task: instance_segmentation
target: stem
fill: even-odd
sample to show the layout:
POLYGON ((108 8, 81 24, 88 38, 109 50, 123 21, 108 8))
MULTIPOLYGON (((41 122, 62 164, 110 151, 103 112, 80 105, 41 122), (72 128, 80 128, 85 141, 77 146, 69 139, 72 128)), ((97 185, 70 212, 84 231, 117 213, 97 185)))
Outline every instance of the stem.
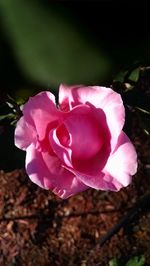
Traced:
POLYGON ((111 239, 115 234, 119 232, 121 228, 127 226, 127 224, 133 220, 137 214, 139 214, 143 211, 149 208, 150 208, 149 201, 150 203, 150 193, 140 199, 126 215, 113 227, 102 237, 99 243, 101 247, 105 244, 105 242, 111 239))

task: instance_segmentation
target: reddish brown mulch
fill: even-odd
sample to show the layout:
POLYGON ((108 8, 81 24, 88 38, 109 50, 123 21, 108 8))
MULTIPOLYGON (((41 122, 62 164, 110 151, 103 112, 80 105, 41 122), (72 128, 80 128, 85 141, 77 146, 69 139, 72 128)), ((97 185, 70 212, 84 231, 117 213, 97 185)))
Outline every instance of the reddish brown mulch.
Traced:
POLYGON ((135 176, 131 185, 117 193, 96 191, 91 189, 66 200, 61 200, 48 191, 41 189, 32 183, 25 174, 23 170, 16 170, 8 173, 0 172, 0 182, 1 186, 0 199, 0 265, 5 266, 20 265, 24 266, 35 265, 55 265, 59 266, 68 265, 70 266, 75 265, 85 266, 98 265, 106 266, 111 258, 117 257, 124 261, 132 256, 137 255, 144 254, 146 258, 146 265, 150 265, 150 214, 148 209, 143 210, 130 221, 126 221, 126 227, 123 228, 101 247, 99 244, 100 239, 123 217, 140 197, 150 193, 150 184, 149 169, 150 161, 149 146, 150 142, 148 136, 141 132, 140 128, 134 125, 134 133, 132 138, 137 148, 139 160, 139 168, 138 175, 135 176))

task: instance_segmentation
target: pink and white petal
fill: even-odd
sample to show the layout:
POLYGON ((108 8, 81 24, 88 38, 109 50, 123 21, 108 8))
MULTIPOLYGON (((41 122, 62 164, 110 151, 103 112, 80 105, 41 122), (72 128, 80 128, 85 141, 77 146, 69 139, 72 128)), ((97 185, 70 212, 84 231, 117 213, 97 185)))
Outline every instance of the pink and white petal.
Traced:
POLYGON ((26 169, 27 173, 32 181, 33 182, 39 186, 45 189, 49 189, 53 191, 55 194, 64 199, 69 197, 75 194, 87 189, 88 187, 83 184, 79 181, 76 178, 72 173, 62 167, 60 162, 59 159, 54 156, 49 155, 48 153, 44 153, 38 152, 33 144, 32 144, 28 147, 27 151, 26 160, 26 169))
POLYGON ((104 146, 100 152, 95 156, 92 158, 88 160, 84 160, 84 158, 81 160, 72 160, 73 167, 69 167, 65 165, 63 166, 67 169, 76 175, 79 180, 87 186, 92 187, 90 188, 105 190, 110 190, 110 185, 111 187, 115 187, 108 182, 102 179, 106 176, 105 175, 102 171, 107 161, 109 153, 109 147, 108 147, 104 145, 104 146))
POLYGON ((100 172, 96 175, 92 175, 85 173, 77 171, 79 170, 71 169, 65 166, 65 168, 71 171, 78 179, 79 180, 84 184, 89 187, 99 190, 114 190, 114 191, 116 190, 114 185, 110 182, 105 181, 103 178, 104 178, 104 174, 101 172, 100 172))
MULTIPOLYGON (((53 183, 53 187, 52 191, 58 196, 64 199, 83 191, 89 188, 79 180, 78 180, 74 174, 62 166, 61 161, 56 157, 52 157, 47 153, 43 153, 42 156, 45 163, 50 173, 54 175, 53 183)), ((45 181, 45 183, 48 187, 47 181, 45 181)))
MULTIPOLYGON (((42 156, 45 163, 48 169, 50 174, 54 177, 53 180, 51 179, 53 187, 52 190, 56 195, 64 199, 74 195, 78 193, 87 189, 89 188, 81 182, 81 181, 76 178, 74 174, 63 167, 60 160, 57 157, 53 156, 52 156, 48 153, 43 153, 42 156)), ((45 180, 45 184, 49 189, 49 180, 45 180)))
POLYGON ((103 190, 119 191, 122 187, 126 187, 127 186, 131 183, 132 177, 136 172, 137 170, 137 155, 134 147, 129 139, 124 132, 122 132, 119 137, 118 141, 117 146, 113 154, 111 154, 103 170, 99 170, 99 172, 94 172, 93 165, 92 163, 91 171, 81 171, 74 167, 74 169, 68 169, 71 171, 76 175, 78 179, 86 185, 93 188, 103 190))
POLYGON ((78 105, 79 104, 83 104, 81 103, 83 102, 79 103, 78 100, 76 105, 74 102, 75 100, 72 94, 72 92, 81 87, 82 87, 82 85, 78 85, 70 86, 63 84, 61 84, 59 88, 59 106, 62 111, 67 112, 71 110, 74 106, 78 105))
POLYGON ((58 138, 56 133, 57 129, 52 129, 54 130, 51 130, 49 134, 49 138, 50 144, 53 150, 59 159, 61 160, 62 164, 66 164, 67 166, 72 167, 72 151, 69 147, 65 147, 65 146, 61 144, 58 138))
POLYGON ((26 149, 30 144, 36 140, 36 133, 32 125, 27 123, 28 122, 26 122, 24 117, 21 117, 17 123, 15 131, 15 146, 19 148, 19 149, 26 150, 26 149))
MULTIPOLYGON (((36 149, 34 144, 33 143, 27 148, 26 153, 26 163, 25 161, 26 171, 27 173, 32 182, 45 189, 49 189, 45 186, 45 178, 47 179, 50 175, 49 171, 44 162, 42 157, 42 153, 40 152, 36 149)), ((49 181, 49 185, 53 185, 51 184, 50 183, 50 179, 49 181)))
POLYGON ((107 124, 109 128, 111 136, 111 142, 112 150, 113 150, 116 144, 118 137, 119 136, 124 124, 125 120, 125 111, 122 100, 120 94, 116 93, 116 92, 109 88, 97 86, 86 86, 88 87, 80 86, 69 86, 61 84, 59 91, 59 97, 60 109, 66 110, 71 109, 75 106, 81 104, 85 104, 90 103, 96 107, 101 109, 105 112, 107 124))
POLYGON ((48 91, 44 91, 38 94, 33 97, 30 97, 27 103, 24 105, 23 110, 23 114, 26 121, 32 125, 34 125, 36 131, 40 140, 42 141, 44 139, 46 132, 46 130, 49 125, 51 125, 52 129, 53 127, 54 122, 58 121, 62 115, 62 111, 61 113, 56 107, 55 102, 55 98, 53 94, 48 91))
MULTIPOLYGON (((111 135, 111 139, 110 144, 111 142, 111 147, 112 151, 113 151, 115 147, 118 140, 118 137, 120 134, 124 125, 125 119, 125 110, 121 96, 117 93, 110 89, 109 88, 109 93, 103 99, 103 106, 102 108, 105 113, 106 117, 107 124, 111 135)), ((108 90, 108 88, 104 88, 107 90, 108 90)))
POLYGON ((134 147, 130 140, 124 132, 122 131, 119 137, 117 145, 115 150, 113 154, 111 154, 104 169, 103 173, 108 177, 111 179, 113 178, 119 182, 124 187, 128 186, 131 182, 132 180, 132 176, 136 173, 137 169, 137 155, 134 147))
POLYGON ((77 194, 86 190, 90 188, 84 184, 75 177, 72 173, 68 171, 68 174, 65 174, 63 178, 59 181, 59 185, 55 185, 55 188, 52 190, 54 194, 55 194, 61 198, 64 199, 66 199, 77 194), (60 184, 61 182, 61 186, 60 184))
POLYGON ((108 173, 109 174, 105 173, 105 175, 103 177, 103 181, 106 186, 108 186, 108 190, 116 192, 120 190, 123 186, 123 185, 108 173))

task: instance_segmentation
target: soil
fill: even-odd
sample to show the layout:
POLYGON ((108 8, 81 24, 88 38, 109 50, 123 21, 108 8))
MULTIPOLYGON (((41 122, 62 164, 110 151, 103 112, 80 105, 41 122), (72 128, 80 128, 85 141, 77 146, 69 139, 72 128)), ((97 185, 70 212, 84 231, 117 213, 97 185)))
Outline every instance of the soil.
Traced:
POLYGON ((149 202, 150 198, 150 140, 149 136, 145 134, 135 114, 132 123, 131 138, 135 145, 138 155, 138 174, 133 177, 133 181, 131 185, 117 193, 113 192, 104 192, 91 189, 65 200, 61 200, 49 191, 44 190, 32 183, 26 175, 23 169, 16 169, 10 172, 0 171, 0 182, 1 186, 0 199, 0 266, 6 266, 18 265, 25 266, 47 266, 45 265, 60 266, 66 265, 93 266, 91 265, 107 266, 112 258, 116 258, 122 261, 122 266, 133 256, 140 255, 144 255, 146 260, 145 265, 150 266, 150 206, 149 202), (124 216, 130 213, 125 220, 117 230, 113 232, 112 237, 107 237, 107 241, 100 245, 101 240, 113 227, 117 225, 124 216), (147 202, 143 201, 139 203, 142 197, 147 197, 147 202), (133 206, 136 211, 132 211, 133 206))

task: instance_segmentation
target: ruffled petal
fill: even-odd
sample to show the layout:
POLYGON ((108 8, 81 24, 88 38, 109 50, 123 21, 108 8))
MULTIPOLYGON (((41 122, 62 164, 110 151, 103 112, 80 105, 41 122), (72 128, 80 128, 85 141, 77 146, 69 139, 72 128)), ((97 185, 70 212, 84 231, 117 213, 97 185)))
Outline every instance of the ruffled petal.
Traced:
POLYGON ((125 120, 125 112, 122 100, 120 94, 116 93, 116 92, 109 88, 96 86, 87 87, 81 86, 69 86, 61 84, 59 92, 59 97, 60 109, 65 110, 71 109, 75 106, 81 104, 85 104, 90 103, 96 107, 101 109, 105 112, 107 124, 109 128, 111 136, 111 142, 112 152, 115 147, 117 142, 118 137, 120 134, 124 124, 125 120))
MULTIPOLYGON (((69 146, 71 148, 72 152, 72 156, 78 160, 82 160, 82 158, 87 159, 91 158, 97 154, 99 152, 101 148, 104 143, 103 132, 102 127, 103 121, 97 121, 91 108, 87 105, 83 105, 76 108, 75 108, 69 113, 67 118, 65 119, 64 124, 67 130, 71 140, 69 146)), ((60 138, 61 140, 61 136, 60 134, 60 138)))
POLYGON ((46 132, 47 134, 47 129, 49 126, 49 130, 54 127, 54 126, 60 118, 62 114, 56 107, 55 102, 55 98, 53 94, 48 91, 44 91, 34 96, 29 98, 28 102, 24 105, 23 110, 24 119, 30 124, 33 125, 35 129, 39 140, 42 141, 45 137, 46 132))
POLYGON ((66 112, 70 111, 73 107, 79 104, 82 104, 82 102, 79 102, 77 98, 76 100, 76 95, 74 100, 74 96, 71 94, 75 91, 76 93, 76 90, 80 88, 83 85, 78 85, 70 86, 63 84, 61 84, 59 88, 59 106, 62 111, 66 112))
POLYGON ((89 187, 99 190, 109 191, 115 191, 119 190, 122 186, 117 180, 111 177, 111 179, 109 176, 109 178, 102 172, 101 171, 97 172, 90 171, 89 173, 85 172, 82 172, 75 169, 71 168, 65 166, 65 168, 72 172, 78 179, 79 180, 84 184, 89 187))
POLYGON ((127 186, 131 183, 132 177, 136 172, 137 170, 137 155, 134 147, 129 139, 124 132, 122 132, 119 137, 117 145, 115 150, 113 154, 111 154, 103 170, 96 173, 92 172, 92 171, 88 173, 87 171, 80 171, 74 168, 75 169, 70 169, 71 172, 77 176, 78 179, 86 185, 93 188, 103 190, 119 191, 122 187, 126 187, 127 186))
POLYGON ((49 134, 49 140, 52 148, 55 153, 60 160, 61 160, 62 164, 64 164, 70 167, 72 167, 72 150, 68 147, 67 147, 62 144, 57 136, 57 129, 53 129, 55 130, 51 130, 49 134))
POLYGON ((117 145, 113 154, 111 154, 103 171, 107 180, 115 180, 121 184, 121 186, 118 190, 122 187, 126 187, 127 186, 131 183, 132 177, 136 172, 137 170, 137 155, 135 149, 130 140, 123 131, 119 137, 117 145))
POLYGON ((36 133, 34 129, 33 125, 30 124, 25 121, 24 117, 21 117, 17 123, 15 131, 15 144, 19 149, 26 150, 26 149, 31 143, 35 141, 36 137, 36 133))
MULTIPOLYGON (((73 141, 74 143, 73 137, 77 139, 80 132, 80 128, 78 128, 78 132, 74 132, 77 134, 73 136, 72 136, 70 131, 69 130, 69 125, 67 129, 67 121, 70 117, 72 115, 78 119, 80 117, 78 116, 88 115, 89 113, 90 107, 85 105, 81 105, 76 107, 71 111, 67 113, 66 112, 66 116, 62 124, 58 127, 57 128, 50 131, 49 138, 50 144, 53 150, 64 165, 71 167, 73 167, 72 162, 72 154, 74 151, 71 146, 72 144, 73 141), (67 139, 69 138, 69 142, 67 141, 64 140, 67 139)), ((73 146, 78 145, 79 145, 79 143, 77 143, 73 146)), ((73 121, 72 121, 73 123, 75 122, 73 121)))
POLYGON ((94 174, 100 171, 104 166, 106 162, 110 152, 110 138, 108 129, 106 125, 105 117, 102 111, 95 108, 87 105, 81 105, 74 108, 66 114, 66 118, 60 126, 56 129, 51 130, 49 136, 50 144, 52 148, 55 153, 65 166, 75 169, 84 173, 90 173, 94 174))
POLYGON ((62 166, 59 159, 58 158, 47 153, 42 153, 36 150, 34 145, 32 144, 27 148, 26 163, 26 169, 27 173, 32 181, 33 182, 39 186, 45 189, 49 189, 53 191, 55 194, 64 199, 76 194, 84 190, 88 189, 88 187, 86 186, 81 182, 69 171, 62 167, 62 166))

